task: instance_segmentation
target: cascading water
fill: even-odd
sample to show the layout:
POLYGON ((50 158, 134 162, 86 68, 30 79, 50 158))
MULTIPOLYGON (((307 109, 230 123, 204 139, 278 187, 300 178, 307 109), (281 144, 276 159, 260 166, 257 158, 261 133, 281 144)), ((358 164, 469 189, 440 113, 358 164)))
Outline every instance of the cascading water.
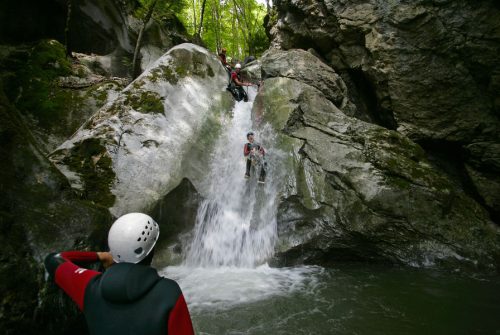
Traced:
MULTIPOLYGON (((209 190, 209 197, 203 202, 198 211, 194 238, 186 253, 186 265, 193 266, 211 267, 218 266, 253 267, 263 262, 272 255, 276 233, 275 196, 275 178, 269 178, 266 185, 258 184, 255 171, 250 179, 244 180, 245 160, 243 156, 243 149, 246 133, 251 129, 251 103, 239 103, 235 106, 233 117, 229 124, 225 133, 219 138, 207 178, 210 183, 209 190)), ((267 169, 274 170, 270 163, 267 169)), ((272 176, 275 171, 268 171, 272 176)))
POLYGON ((279 294, 287 294, 304 286, 311 278, 310 274, 319 270, 314 267, 279 269, 269 267, 265 262, 272 256, 277 237, 276 226, 277 195, 280 180, 284 180, 279 168, 282 152, 273 148, 274 136, 270 129, 255 130, 256 142, 262 144, 266 150, 267 170, 266 184, 258 184, 255 170, 248 180, 244 179, 246 161, 243 155, 243 147, 246 142, 246 134, 252 128, 251 114, 252 104, 256 91, 249 89, 249 102, 236 103, 232 116, 218 140, 206 178, 208 195, 198 209, 197 220, 191 242, 186 244, 184 255, 185 259, 182 265, 167 267, 163 273, 179 282, 191 308, 219 307, 224 308, 237 304, 253 301, 279 294))
MULTIPOLYGON (((493 299, 490 292, 498 292, 500 285, 498 279, 493 282, 472 280, 462 277, 449 278, 437 273, 428 274, 401 269, 362 265, 349 265, 328 270, 320 267, 271 268, 265 262, 272 254, 276 238, 276 210, 281 181, 287 180, 279 167, 284 154, 273 148, 273 132, 266 128, 258 129, 256 139, 267 149, 268 175, 266 185, 256 185, 255 175, 248 181, 244 179, 245 163, 242 152, 246 134, 251 126, 251 102, 238 104, 220 137, 207 172, 204 188, 210 190, 206 199, 198 209, 196 225, 184 251, 184 262, 179 266, 170 266, 163 270, 164 275, 178 281, 188 304, 196 333, 208 335, 235 334, 258 335, 273 334, 387 334, 458 333, 494 333, 498 328, 499 299, 493 299)), ((256 93, 250 92, 250 102, 256 93)))

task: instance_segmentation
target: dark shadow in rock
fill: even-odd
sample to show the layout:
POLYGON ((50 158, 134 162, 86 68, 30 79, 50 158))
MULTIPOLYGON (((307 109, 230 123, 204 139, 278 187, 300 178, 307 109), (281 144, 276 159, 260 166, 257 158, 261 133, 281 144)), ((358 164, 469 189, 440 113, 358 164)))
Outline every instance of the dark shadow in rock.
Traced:
POLYGON ((435 139, 418 140, 417 143, 425 150, 429 162, 437 169, 447 175, 454 184, 477 202, 489 212, 491 220, 500 225, 500 216, 498 212, 486 205, 485 201, 478 191, 472 180, 466 170, 464 163, 466 160, 466 154, 461 143, 435 139))
MULTIPOLYGON (((392 111, 383 107, 376 94, 376 88, 367 75, 360 69, 348 69, 347 73, 351 83, 349 90, 351 93, 353 102, 361 113, 367 116, 371 122, 391 130, 395 130, 397 128, 397 124, 394 118, 392 111)), ((358 118, 366 121, 365 118, 354 115, 358 118)), ((345 84, 349 83, 348 79, 345 84)))
POLYGON ((160 237, 156 250, 154 265, 157 267, 164 267, 173 258, 170 256, 163 257, 170 246, 173 246, 172 251, 178 258, 182 250, 180 235, 191 231, 196 222, 197 210, 202 198, 188 178, 184 178, 179 185, 161 199, 149 214, 157 221, 160 226, 160 237))

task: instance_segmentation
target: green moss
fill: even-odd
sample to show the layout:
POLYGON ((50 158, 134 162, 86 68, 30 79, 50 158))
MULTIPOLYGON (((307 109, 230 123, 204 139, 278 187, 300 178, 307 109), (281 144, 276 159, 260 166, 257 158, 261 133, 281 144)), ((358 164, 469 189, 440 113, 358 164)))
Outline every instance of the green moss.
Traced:
POLYGON ((163 103, 159 94, 155 92, 147 91, 135 93, 128 92, 125 102, 125 104, 131 107, 135 110, 145 113, 164 113, 163 103))
POLYGON ((116 176, 112 168, 112 161, 108 154, 106 149, 101 143, 99 139, 92 138, 85 140, 74 146, 71 150, 71 154, 66 157, 63 161, 71 170, 79 174, 84 184, 84 191, 83 195, 84 199, 90 200, 105 207, 110 207, 114 204, 115 196, 111 193, 110 189, 114 181, 116 176))
POLYGON ((132 85, 133 88, 137 90, 141 89, 145 84, 145 83, 142 79, 140 80, 135 81, 132 85))
POLYGON ((189 74, 189 70, 186 68, 185 64, 180 63, 178 64, 177 64, 175 68, 175 72, 177 73, 179 77, 185 77, 189 74))
POLYGON ((160 68, 162 72, 163 78, 172 84, 176 84, 178 83, 178 79, 176 75, 172 70, 170 67, 164 66, 163 65, 158 68, 160 68))
POLYGON ((394 186, 400 189, 408 189, 411 187, 411 183, 407 180, 403 178, 396 176, 387 176, 386 178, 386 182, 390 185, 394 186))
POLYGON ((193 64, 192 74, 200 77, 204 78, 208 76, 212 77, 215 75, 211 67, 207 64, 206 59, 204 55, 196 52, 197 53, 193 53, 192 58, 192 66, 193 64))
POLYGON ((96 107, 99 108, 103 105, 108 101, 108 91, 113 90, 117 91, 123 87, 123 85, 114 81, 105 81, 107 82, 95 84, 85 92, 84 99, 94 99, 96 102, 96 107))
POLYGON ((150 72, 148 76, 149 81, 153 82, 151 83, 156 83, 160 77, 162 72, 161 69, 157 68, 156 68, 151 71, 150 72))
POLYGON ((19 55, 14 53, 4 69, 4 81, 7 87, 6 91, 9 98, 22 113, 29 113, 35 118, 39 126, 48 130, 52 130, 60 125, 67 114, 68 107, 80 103, 80 96, 74 92, 60 88, 57 83, 57 77, 71 74, 71 64, 66 58, 64 47, 59 42, 52 40, 43 40, 27 51, 23 56, 22 61, 15 61, 19 55), (8 77, 8 72, 13 72, 16 76, 8 77))
POLYGON ((107 101, 108 93, 106 90, 102 89, 101 90, 95 89, 96 90, 92 90, 92 97, 98 102, 97 106, 98 108, 104 104, 107 101))
POLYGON ((365 154, 369 161, 386 175, 388 183, 404 189, 408 188, 410 183, 422 185, 427 187, 445 191, 451 188, 450 183, 446 178, 435 171, 431 168, 428 162, 424 151, 420 146, 409 139, 394 131, 390 131, 383 129, 374 129, 369 132, 367 137, 365 154))

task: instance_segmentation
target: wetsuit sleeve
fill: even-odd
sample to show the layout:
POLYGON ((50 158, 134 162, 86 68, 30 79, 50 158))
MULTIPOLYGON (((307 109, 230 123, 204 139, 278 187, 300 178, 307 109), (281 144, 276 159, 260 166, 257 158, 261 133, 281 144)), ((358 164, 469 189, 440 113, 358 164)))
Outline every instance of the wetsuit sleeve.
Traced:
POLYGON ((235 81, 236 78, 237 80, 237 73, 233 71, 232 73, 231 71, 231 80, 234 81, 235 81))
POLYGON ((91 263, 99 260, 96 252, 84 252, 73 251, 57 254, 51 254, 46 257, 45 261, 45 265, 49 273, 54 279, 57 285, 67 293, 82 311, 85 291, 87 285, 92 278, 100 274, 100 272, 80 267, 72 262, 85 263, 91 263))
POLYGON ((244 155, 245 157, 249 155, 250 153, 250 147, 249 143, 248 143, 244 145, 244 155))
POLYGON ((169 315, 168 324, 168 335, 189 335, 194 334, 194 332, 188 308, 184 298, 181 293, 174 307, 171 311, 169 315))

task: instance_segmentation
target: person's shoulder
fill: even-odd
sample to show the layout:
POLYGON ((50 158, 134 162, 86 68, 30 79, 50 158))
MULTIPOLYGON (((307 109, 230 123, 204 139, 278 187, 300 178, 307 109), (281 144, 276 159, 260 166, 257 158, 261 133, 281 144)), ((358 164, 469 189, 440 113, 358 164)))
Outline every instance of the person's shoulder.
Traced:
POLYGON ((176 281, 165 277, 161 277, 161 278, 157 284, 158 285, 162 288, 169 291, 169 292, 173 292, 179 294, 183 293, 182 292, 180 288, 180 287, 176 281))

